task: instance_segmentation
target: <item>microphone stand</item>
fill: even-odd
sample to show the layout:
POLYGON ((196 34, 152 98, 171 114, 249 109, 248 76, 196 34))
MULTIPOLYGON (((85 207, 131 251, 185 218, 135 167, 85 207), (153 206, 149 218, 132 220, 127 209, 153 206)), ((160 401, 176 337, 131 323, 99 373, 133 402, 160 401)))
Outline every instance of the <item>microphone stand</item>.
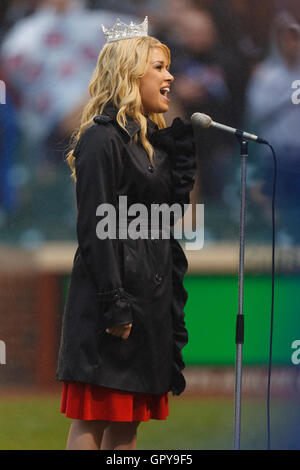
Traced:
POLYGON ((240 207, 240 240, 239 263, 239 284, 238 313, 236 321, 236 355, 235 372, 236 376, 235 389, 235 410, 234 433, 234 450, 240 450, 241 410, 242 378, 242 352, 244 340, 244 326, 243 303, 244 271, 245 230, 246 198, 246 175, 248 151, 248 142, 243 139, 240 135, 236 135, 240 145, 241 167, 240 207))

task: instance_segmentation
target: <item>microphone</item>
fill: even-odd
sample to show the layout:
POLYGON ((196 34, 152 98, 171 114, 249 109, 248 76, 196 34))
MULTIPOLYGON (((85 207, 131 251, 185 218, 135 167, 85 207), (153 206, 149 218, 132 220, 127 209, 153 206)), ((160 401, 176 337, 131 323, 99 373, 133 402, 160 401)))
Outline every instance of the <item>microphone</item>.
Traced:
POLYGON ((194 113, 191 117, 191 121, 195 124, 203 128, 215 127, 216 128, 233 134, 244 139, 253 141, 257 143, 270 145, 267 141, 253 134, 237 129, 222 124, 217 122, 213 121, 211 117, 205 114, 201 113, 194 113))

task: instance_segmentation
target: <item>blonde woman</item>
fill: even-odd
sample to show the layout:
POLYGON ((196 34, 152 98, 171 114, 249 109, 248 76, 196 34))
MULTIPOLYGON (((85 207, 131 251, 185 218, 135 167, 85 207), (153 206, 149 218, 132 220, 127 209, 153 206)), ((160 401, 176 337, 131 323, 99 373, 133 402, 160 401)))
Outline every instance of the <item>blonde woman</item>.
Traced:
POLYGON ((168 392, 178 395, 185 389, 181 349, 187 342, 183 308, 187 298, 182 282, 187 266, 185 255, 173 235, 163 238, 160 224, 152 231, 149 219, 139 218, 140 237, 130 236, 130 230, 123 232, 135 221, 129 210, 140 204, 151 213, 164 203, 168 207, 176 202, 181 207, 189 202, 189 194, 194 184, 195 162, 192 130, 189 124, 176 118, 171 127, 166 128, 163 115, 169 108, 168 93, 174 79, 170 72, 170 51, 164 44, 147 35, 147 17, 141 25, 126 25, 118 21, 112 29, 104 31, 107 41, 101 52, 89 88, 91 98, 82 114, 81 125, 74 137, 73 148, 67 157, 76 185, 78 215, 77 222, 78 247, 75 256, 63 319, 61 343, 56 378, 63 383, 61 411, 72 420, 66 449, 135 449, 138 423, 151 419, 165 420, 168 415, 168 392), (110 217, 109 222, 117 222, 117 228, 122 230, 123 236, 115 236, 113 227, 108 228, 106 237, 99 234, 105 214, 112 206, 120 216, 120 196, 127 198, 128 219, 110 217))

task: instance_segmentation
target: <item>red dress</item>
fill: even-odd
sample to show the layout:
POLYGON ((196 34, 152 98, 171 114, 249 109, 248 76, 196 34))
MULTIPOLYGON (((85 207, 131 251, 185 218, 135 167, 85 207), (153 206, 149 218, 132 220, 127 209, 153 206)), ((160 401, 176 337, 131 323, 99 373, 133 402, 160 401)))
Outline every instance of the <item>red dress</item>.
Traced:
POLYGON ((79 382, 64 382, 63 386, 60 412, 65 413, 67 417, 82 420, 129 421, 147 421, 151 419, 165 420, 169 414, 168 401, 168 393, 158 395, 150 394, 135 393, 107 388, 79 382))

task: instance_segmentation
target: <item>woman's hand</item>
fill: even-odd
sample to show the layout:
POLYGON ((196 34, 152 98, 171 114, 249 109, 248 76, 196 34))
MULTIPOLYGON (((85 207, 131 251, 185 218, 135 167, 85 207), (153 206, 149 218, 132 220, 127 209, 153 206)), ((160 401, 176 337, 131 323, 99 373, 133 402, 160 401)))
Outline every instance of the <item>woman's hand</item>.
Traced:
POLYGON ((108 334, 112 334, 114 336, 121 337, 121 338, 126 340, 129 337, 132 325, 132 323, 129 323, 129 324, 111 327, 112 328, 107 328, 106 331, 108 334))
POLYGON ((168 127, 154 131, 149 138, 151 144, 160 148, 168 153, 173 156, 180 155, 186 155, 195 154, 194 141, 194 137, 193 128, 191 122, 187 120, 183 120, 177 117, 173 121, 172 125, 168 127))

